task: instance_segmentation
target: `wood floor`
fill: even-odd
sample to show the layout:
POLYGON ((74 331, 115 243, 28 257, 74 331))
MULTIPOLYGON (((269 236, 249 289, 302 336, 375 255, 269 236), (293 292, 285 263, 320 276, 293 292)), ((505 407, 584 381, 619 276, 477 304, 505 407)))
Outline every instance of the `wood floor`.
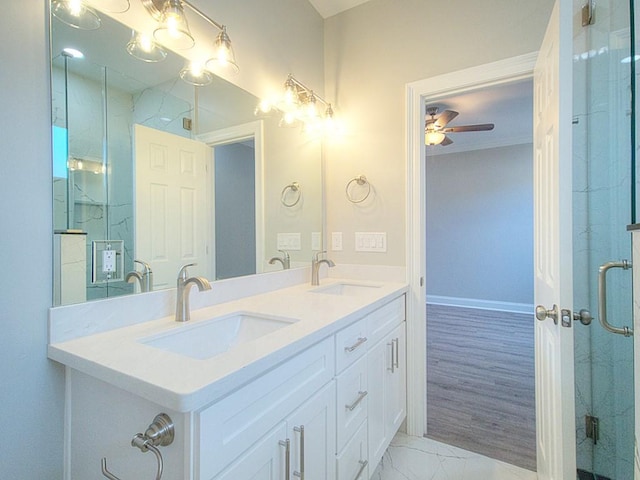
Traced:
POLYGON ((535 448, 534 347, 534 324, 533 315, 427 304, 427 437, 531 470, 536 469, 535 448))

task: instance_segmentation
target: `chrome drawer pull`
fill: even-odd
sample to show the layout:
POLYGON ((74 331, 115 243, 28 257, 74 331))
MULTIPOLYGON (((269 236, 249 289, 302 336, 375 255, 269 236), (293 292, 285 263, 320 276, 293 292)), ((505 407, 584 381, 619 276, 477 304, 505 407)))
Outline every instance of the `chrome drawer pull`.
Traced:
POLYGON ((358 462, 361 466, 357 474, 354 478, 354 480, 358 480, 362 474, 364 470, 367 466, 368 464, 368 460, 359 460, 359 462, 358 462))
POLYGON ((356 343, 349 347, 344 347, 345 352, 351 353, 367 341, 367 337, 359 337, 356 342, 356 343))
POLYGON ((285 447, 285 480, 290 480, 290 439, 287 438, 285 441, 279 441, 279 445, 285 447))
POLYGON ((358 394, 359 395, 357 399, 350 405, 346 404, 345 408, 352 412, 362 400, 368 395, 368 391, 359 391, 358 394))
POLYGON ((293 475, 303 480, 304 480, 305 476, 305 462, 304 458, 305 452, 305 437, 304 424, 299 427, 294 427, 294 431, 300 433, 300 472, 294 470, 293 475))

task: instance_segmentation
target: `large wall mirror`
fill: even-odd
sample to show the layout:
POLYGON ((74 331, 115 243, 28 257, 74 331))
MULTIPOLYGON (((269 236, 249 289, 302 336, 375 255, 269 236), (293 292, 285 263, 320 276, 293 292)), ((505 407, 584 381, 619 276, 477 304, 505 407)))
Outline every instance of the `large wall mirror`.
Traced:
POLYGON ((309 264, 313 251, 322 248, 321 143, 295 129, 279 128, 277 118, 257 118, 254 113, 258 98, 217 76, 210 85, 196 87, 186 84, 177 76, 185 60, 169 50, 163 62, 143 62, 128 54, 126 48, 133 30, 100 11, 100 28, 90 31, 75 29, 51 17, 54 228, 54 306, 173 287, 181 264, 198 263, 188 273, 216 280, 282 269, 285 249, 291 268, 309 264), (65 48, 74 48, 84 55, 65 53, 65 48))

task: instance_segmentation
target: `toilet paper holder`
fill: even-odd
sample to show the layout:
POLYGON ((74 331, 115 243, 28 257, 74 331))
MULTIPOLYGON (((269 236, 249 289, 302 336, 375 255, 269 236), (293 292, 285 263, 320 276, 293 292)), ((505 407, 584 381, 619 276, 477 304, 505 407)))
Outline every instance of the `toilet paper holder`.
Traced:
MULTIPOLYGON (((139 448, 141 452, 151 451, 156 457, 158 466, 155 480, 160 480, 163 472, 163 459, 161 453, 157 447, 170 445, 173 442, 175 433, 174 425, 170 417, 164 413, 159 413, 154 419, 144 433, 138 433, 131 439, 131 446, 139 448)), ((116 476, 108 470, 106 456, 101 459, 102 474, 111 480, 122 480, 116 476)))

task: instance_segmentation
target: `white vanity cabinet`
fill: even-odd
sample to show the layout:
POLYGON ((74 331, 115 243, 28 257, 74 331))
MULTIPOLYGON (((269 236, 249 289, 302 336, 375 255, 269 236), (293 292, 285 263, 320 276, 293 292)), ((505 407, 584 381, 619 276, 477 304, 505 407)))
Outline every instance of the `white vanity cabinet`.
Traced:
POLYGON ((372 465, 376 465, 382 457, 393 437, 406 417, 406 340, 404 314, 398 323, 400 312, 397 308, 388 318, 389 322, 379 322, 376 336, 377 342, 371 346, 367 353, 367 372, 369 385, 368 406, 368 436, 369 458, 372 465), (387 333, 383 333, 386 327, 387 333))
MULTIPOLYGON (((332 325, 315 339, 300 337, 304 345, 287 344, 274 352, 268 367, 253 363, 250 370, 239 368, 217 382, 207 384, 195 394, 201 401, 193 407, 163 408, 162 392, 157 389, 158 401, 150 401, 150 395, 136 382, 130 390, 106 367, 93 376, 67 365, 65 451, 65 479, 101 479, 100 458, 106 455, 111 470, 122 479, 152 477, 155 467, 154 458, 130 446, 131 437, 161 412, 168 414, 175 424, 175 438, 172 444, 159 449, 164 458, 164 479, 211 480, 367 480, 405 417, 406 408, 405 297, 400 293, 376 309, 360 316, 355 309, 334 320, 342 322, 343 329, 332 325)), ((189 361, 183 375, 196 375, 195 367, 204 368, 205 363, 189 361)), ((170 360, 180 361, 176 354, 170 360)), ((132 350, 129 359, 138 352, 132 350)))
POLYGON ((241 479, 264 480, 279 480, 301 478, 312 480, 333 480, 335 476, 333 465, 335 442, 335 385, 333 381, 301 406, 284 421, 280 422, 222 473, 215 480, 236 480, 241 479))

